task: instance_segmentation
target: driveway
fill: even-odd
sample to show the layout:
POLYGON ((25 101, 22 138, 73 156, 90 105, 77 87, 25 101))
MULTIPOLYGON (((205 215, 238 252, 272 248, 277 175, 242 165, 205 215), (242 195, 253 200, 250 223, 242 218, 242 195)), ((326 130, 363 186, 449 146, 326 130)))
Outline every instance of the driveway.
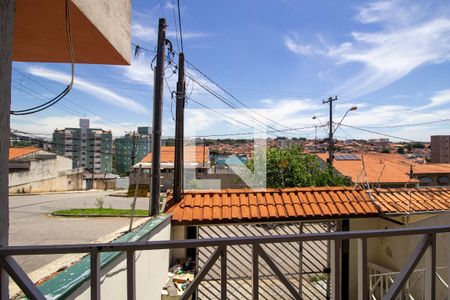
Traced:
MULTIPOLYGON (((129 224, 129 218, 74 218, 54 217, 49 214, 56 210, 74 208, 95 208, 96 199, 103 198, 105 208, 130 208, 131 198, 107 196, 112 192, 94 191, 63 194, 51 194, 31 196, 10 196, 10 245, 33 245, 90 243, 129 224)), ((53 261, 62 255, 42 255, 38 256, 29 256, 15 257, 26 272, 31 272, 53 261)), ((143 210, 148 208, 148 198, 138 198, 136 207, 143 210)))

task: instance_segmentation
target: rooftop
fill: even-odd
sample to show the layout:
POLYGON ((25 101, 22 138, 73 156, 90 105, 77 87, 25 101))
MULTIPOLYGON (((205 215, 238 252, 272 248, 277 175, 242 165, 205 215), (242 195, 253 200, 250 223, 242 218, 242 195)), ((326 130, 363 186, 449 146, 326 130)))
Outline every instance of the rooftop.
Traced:
POLYGON ((268 221, 282 221, 306 219, 316 219, 364 216, 378 216, 378 210, 364 191, 346 187, 309 187, 307 188, 267 189, 268 190, 232 189, 213 191, 185 191, 181 203, 173 203, 169 194, 167 212, 174 214, 171 221, 175 224, 190 223, 222 223, 268 221))
MULTIPOLYGON (((209 148, 201 146, 184 146, 184 158, 185 162, 193 162, 201 164, 209 162, 209 148)), ((174 163, 175 159, 175 146, 161 146, 161 163, 174 163)), ((152 153, 148 153, 139 163, 152 163, 152 153)))
POLYGON ((378 206, 381 213, 392 214, 417 213, 445 211, 450 211, 450 188, 427 188, 392 189, 377 189, 371 190, 371 194, 378 206))
POLYGON ((9 148, 9 160, 13 160, 21 158, 25 156, 36 152, 41 150, 40 148, 34 147, 13 147, 9 148))
MULTIPOLYGON (((399 154, 383 153, 360 153, 354 154, 350 154, 360 159, 346 160, 334 160, 333 163, 334 168, 340 173, 345 176, 351 177, 353 182, 364 182, 366 179, 362 173, 363 167, 363 161, 365 167, 367 179, 370 183, 414 183, 419 181, 416 179, 410 178, 411 165, 417 165, 399 154)), ((326 161, 328 157, 328 153, 315 154, 324 161, 326 161)))
POLYGON ((390 214, 421 213, 425 212, 434 213, 450 210, 450 188, 375 189, 368 191, 346 187, 307 187, 303 188, 268 189, 264 190, 235 189, 200 191, 186 191, 183 195, 181 202, 175 204, 169 194, 166 212, 173 214, 172 221, 174 225, 191 224, 198 224, 281 221, 346 218, 357 217, 374 217, 384 214, 390 214))

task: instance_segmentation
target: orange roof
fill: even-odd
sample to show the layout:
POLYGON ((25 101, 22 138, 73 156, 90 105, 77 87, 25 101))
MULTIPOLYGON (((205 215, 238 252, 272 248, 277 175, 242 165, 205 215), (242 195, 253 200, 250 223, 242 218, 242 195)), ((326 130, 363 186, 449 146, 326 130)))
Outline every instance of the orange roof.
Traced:
MULTIPOLYGON (((193 156, 195 155, 195 162, 198 163, 209 162, 209 148, 201 146, 184 146, 184 156, 185 162, 191 162, 193 156)), ((175 146, 161 146, 161 163, 174 163, 175 157, 175 146)), ((152 153, 148 153, 139 163, 152 163, 152 153)))
POLYGON ((379 207, 381 213, 408 213, 427 212, 446 211, 450 210, 450 188, 411 188, 407 189, 375 189, 370 192, 379 207))
MULTIPOLYGON (((411 165, 417 166, 416 165, 399 154, 383 153, 369 153, 357 154, 351 153, 360 158, 363 156, 365 168, 367 175, 367 180, 371 183, 411 183, 420 182, 416 179, 410 179, 410 171, 411 165)), ((361 173, 363 166, 362 160, 337 160, 333 160, 333 165, 336 170, 343 175, 351 178, 353 182, 365 182, 366 178, 361 173)), ((323 160, 326 161, 328 157, 327 153, 315 154, 323 160)))
POLYGON ((413 173, 416 174, 439 174, 450 173, 450 164, 417 164, 413 166, 413 173))
POLYGON ((189 191, 184 193, 182 201, 178 203, 174 203, 170 195, 166 212, 173 214, 172 221, 176 224, 244 222, 267 221, 282 221, 308 219, 320 219, 377 216, 378 210, 364 191, 346 187, 309 187, 304 188, 269 189, 256 191, 248 189, 231 189, 215 191, 189 191))
POLYGON ((9 149, 9 160, 12 160, 20 158, 24 156, 38 151, 42 149, 35 147, 12 147, 10 148, 9 149))

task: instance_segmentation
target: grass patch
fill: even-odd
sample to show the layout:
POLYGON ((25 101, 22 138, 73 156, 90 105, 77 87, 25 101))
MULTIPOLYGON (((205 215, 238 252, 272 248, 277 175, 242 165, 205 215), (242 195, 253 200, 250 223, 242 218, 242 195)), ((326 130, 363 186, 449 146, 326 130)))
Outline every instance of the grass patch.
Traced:
MULTIPOLYGON (((127 217, 131 216, 131 209, 123 209, 101 208, 81 208, 79 209, 74 209, 60 210, 52 212, 52 216, 63 216, 84 217, 88 216, 97 217, 102 217, 100 216, 109 217, 127 217)), ((144 217, 148 216, 148 210, 135 209, 135 216, 140 217, 144 217)))

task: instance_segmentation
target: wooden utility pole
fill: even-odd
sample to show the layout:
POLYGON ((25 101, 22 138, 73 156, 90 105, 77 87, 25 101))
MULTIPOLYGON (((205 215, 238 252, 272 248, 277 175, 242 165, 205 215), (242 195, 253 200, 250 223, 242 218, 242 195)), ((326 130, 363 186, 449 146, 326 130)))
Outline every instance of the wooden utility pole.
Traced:
POLYGON ((149 215, 152 216, 159 214, 160 194, 160 178, 161 174, 160 165, 161 136, 162 134, 163 94, 164 72, 165 45, 166 39, 166 22, 164 18, 159 19, 158 36, 157 52, 156 65, 154 77, 153 121, 152 136, 153 134, 152 157, 152 162, 151 195, 149 209, 149 215))
MULTIPOLYGON (((15 0, 2 0, 0 3, 0 247, 7 246, 9 237, 9 209, 8 186, 8 170, 10 135, 10 118, 11 96, 12 57, 13 38, 13 34, 15 14, 15 0)), ((8 276, 4 270, 0 268, 0 299, 9 299, 8 276)))
POLYGON ((333 113, 332 109, 333 105, 332 105, 334 101, 337 101, 337 96, 333 97, 329 97, 328 100, 323 100, 323 104, 329 103, 329 133, 328 154, 328 165, 330 170, 332 170, 333 166, 334 153, 333 152, 334 148, 333 133, 333 113))
POLYGON ((132 145, 131 162, 131 166, 133 167, 135 163, 136 151, 136 136, 135 131, 133 131, 132 136, 132 145))
POLYGON ((175 202, 181 201, 181 197, 184 186, 184 178, 183 174, 184 166, 184 143, 184 119, 185 97, 185 84, 184 57, 184 53, 179 53, 178 70, 178 77, 176 97, 176 116, 175 139, 175 155, 174 178, 174 198, 175 202))

